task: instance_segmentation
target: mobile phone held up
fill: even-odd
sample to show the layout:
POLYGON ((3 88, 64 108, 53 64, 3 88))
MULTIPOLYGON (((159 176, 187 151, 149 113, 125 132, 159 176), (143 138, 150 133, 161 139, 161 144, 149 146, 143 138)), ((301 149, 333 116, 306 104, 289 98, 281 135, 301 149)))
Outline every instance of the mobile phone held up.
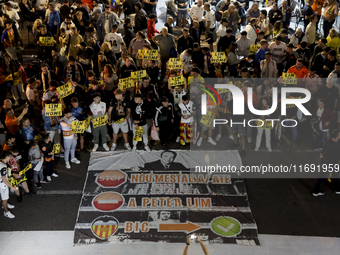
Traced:
POLYGON ((197 238, 197 236, 193 234, 193 235, 190 236, 191 241, 192 240, 197 238))

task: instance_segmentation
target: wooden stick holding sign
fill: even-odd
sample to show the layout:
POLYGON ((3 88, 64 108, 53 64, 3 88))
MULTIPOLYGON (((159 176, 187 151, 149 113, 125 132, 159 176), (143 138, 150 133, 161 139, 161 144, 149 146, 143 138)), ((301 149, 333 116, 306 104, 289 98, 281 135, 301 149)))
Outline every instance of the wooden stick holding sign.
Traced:
POLYGON ((225 52, 212 52, 212 58, 211 63, 226 63, 227 61, 226 57, 225 52))
POLYGON ((54 46, 54 38, 52 37, 39 37, 39 45, 42 46, 54 46))
POLYGON ((45 116, 62 116, 62 104, 46 104, 45 107, 45 116))
POLYGON ((59 98, 63 98, 68 96, 72 94, 74 91, 73 87, 71 83, 67 83, 67 84, 60 86, 56 88, 58 92, 59 96, 59 98))
POLYGON ((93 128, 95 128, 100 127, 106 125, 108 122, 108 117, 107 115, 103 115, 103 116, 93 119, 92 118, 93 128))

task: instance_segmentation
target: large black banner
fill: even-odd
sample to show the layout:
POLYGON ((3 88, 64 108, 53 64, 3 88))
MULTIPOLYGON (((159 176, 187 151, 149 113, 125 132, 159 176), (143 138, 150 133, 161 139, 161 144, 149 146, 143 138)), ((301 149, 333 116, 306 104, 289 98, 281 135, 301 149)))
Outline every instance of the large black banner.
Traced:
POLYGON ((187 234, 195 233, 200 236, 201 240, 211 243, 233 243, 249 245, 259 245, 256 225, 252 216, 243 179, 238 176, 233 176, 229 173, 219 173, 209 174, 200 166, 216 164, 240 167, 241 161, 237 151, 177 151, 154 151, 150 153, 142 151, 134 152, 92 153, 88 173, 76 223, 74 244, 84 244, 110 242, 144 241, 165 242, 183 242, 187 234))

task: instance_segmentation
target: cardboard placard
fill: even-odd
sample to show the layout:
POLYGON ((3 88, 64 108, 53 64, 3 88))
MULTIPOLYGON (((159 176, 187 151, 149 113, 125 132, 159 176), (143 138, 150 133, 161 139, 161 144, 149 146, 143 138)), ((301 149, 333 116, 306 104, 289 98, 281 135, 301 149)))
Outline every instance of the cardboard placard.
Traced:
POLYGON ((287 73, 283 72, 282 75, 282 82, 286 84, 297 84, 297 78, 295 74, 293 73, 287 73))
POLYGON ((55 154, 59 154, 60 152, 60 143, 56 143, 58 144, 54 144, 53 147, 53 153, 55 154))
POLYGON ((250 45, 250 53, 252 54, 256 54, 259 49, 260 49, 260 45, 250 45))
POLYGON ((129 77, 130 78, 120 79, 119 80, 119 86, 121 90, 123 90, 134 87, 135 85, 134 81, 129 77))
POLYGON ((107 124, 108 122, 108 120, 107 115, 106 115, 93 119, 93 128, 95 128, 103 126, 107 124))
POLYGON ((210 127, 211 124, 215 116, 215 114, 213 112, 207 111, 207 114, 206 115, 202 115, 202 117, 200 121, 200 123, 201 123, 205 125, 208 127, 210 127))
POLYGON ((144 55, 144 59, 147 60, 158 60, 158 56, 159 54, 158 50, 148 50, 144 55))
POLYGON ((89 117, 83 121, 73 121, 72 124, 72 132, 75 133, 84 133, 88 128, 90 124, 91 118, 92 117, 89 117))
POLYGON ((169 82, 171 87, 180 86, 185 84, 185 81, 183 75, 180 76, 172 77, 169 78, 169 82))
POLYGON ((139 71, 131 72, 131 78, 133 79, 140 80, 145 77, 146 77, 147 73, 146 74, 146 70, 141 70, 139 71))
POLYGON ((45 116, 62 116, 62 104, 58 103, 59 104, 46 104, 45 107, 45 116))
POLYGON ((72 85, 71 83, 67 83, 67 84, 60 86, 56 88, 58 92, 59 96, 59 98, 64 98, 72 94, 73 92, 72 85))
POLYGON ((134 141, 142 141, 143 130, 142 126, 138 126, 140 127, 137 129, 135 129, 135 134, 133 140, 134 141))
POLYGON ((39 37, 39 43, 40 41, 39 45, 42 46, 54 46, 54 38, 52 37, 39 37))
POLYGON ((226 57, 225 52, 212 52, 212 58, 211 63, 226 63, 227 59, 226 61, 226 57))
POLYGON ((168 64, 168 68, 171 69, 181 69, 183 68, 182 61, 181 62, 180 58, 170 58, 168 64))

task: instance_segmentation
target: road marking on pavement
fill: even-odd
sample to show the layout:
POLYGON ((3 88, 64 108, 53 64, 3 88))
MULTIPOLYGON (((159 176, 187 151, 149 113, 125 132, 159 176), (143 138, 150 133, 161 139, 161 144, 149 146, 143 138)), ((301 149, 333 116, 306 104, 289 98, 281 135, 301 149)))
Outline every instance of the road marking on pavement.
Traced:
POLYGON ((22 55, 23 58, 37 58, 37 55, 22 55))
POLYGON ((69 195, 76 194, 76 195, 84 193, 81 191, 83 190, 49 190, 45 191, 43 190, 39 190, 35 192, 40 195, 69 195))

